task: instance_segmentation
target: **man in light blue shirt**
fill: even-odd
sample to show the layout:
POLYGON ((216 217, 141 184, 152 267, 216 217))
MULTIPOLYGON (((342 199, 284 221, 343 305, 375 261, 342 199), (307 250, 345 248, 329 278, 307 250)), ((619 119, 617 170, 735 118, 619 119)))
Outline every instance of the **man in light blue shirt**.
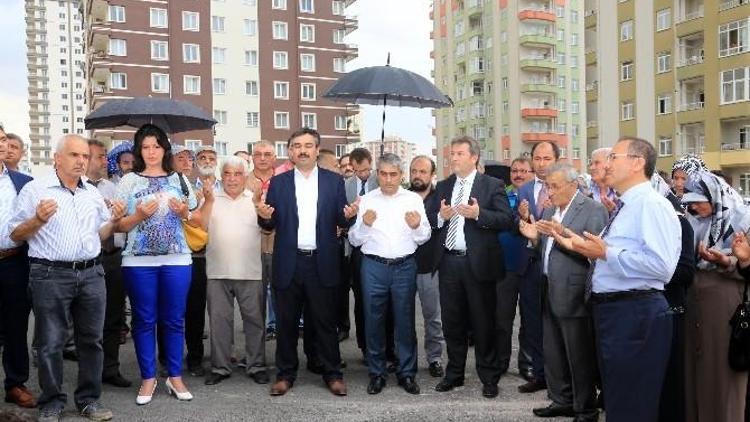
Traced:
POLYGON ((607 157, 606 171, 608 183, 620 194, 621 206, 611 213, 609 222, 600 235, 585 233, 582 238, 565 229, 554 237, 562 244, 594 261, 593 275, 586 286, 593 312, 607 418, 608 422, 629 421, 657 421, 660 395, 670 351, 672 324, 663 290, 675 271, 681 250, 681 227, 673 208, 667 200, 651 188, 649 180, 655 170, 656 154, 652 145, 644 140, 626 136, 616 143, 607 157))

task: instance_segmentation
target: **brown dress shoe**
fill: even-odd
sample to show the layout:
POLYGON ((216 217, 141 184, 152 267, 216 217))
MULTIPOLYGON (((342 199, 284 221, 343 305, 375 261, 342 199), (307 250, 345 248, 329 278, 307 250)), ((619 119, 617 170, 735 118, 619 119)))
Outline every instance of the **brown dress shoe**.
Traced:
POLYGON ((328 388, 334 395, 339 396, 347 396, 347 390, 345 382, 341 379, 334 379, 327 382, 328 388))
POLYGON ((9 403, 14 403, 19 406, 25 408, 35 408, 37 405, 36 401, 32 393, 24 386, 16 386, 6 391, 5 401, 9 403))
POLYGON ((292 386, 289 381, 283 379, 279 379, 271 386, 270 395, 275 396, 280 396, 286 394, 290 390, 292 386))

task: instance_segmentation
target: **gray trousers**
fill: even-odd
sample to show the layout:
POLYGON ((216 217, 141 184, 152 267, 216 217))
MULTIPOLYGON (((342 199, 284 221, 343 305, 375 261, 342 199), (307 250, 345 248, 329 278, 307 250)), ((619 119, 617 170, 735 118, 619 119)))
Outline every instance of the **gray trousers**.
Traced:
POLYGON ((441 362, 443 349, 445 342, 443 335, 441 316, 440 300, 438 284, 438 273, 436 272, 433 277, 432 273, 417 274, 416 278, 418 295, 420 300, 424 322, 424 348, 428 363, 441 362))
POLYGON ((232 352, 234 321, 234 300, 237 300, 243 324, 243 330, 245 337, 245 350, 247 362, 247 373, 255 373, 266 369, 265 351, 265 323, 264 314, 265 286, 261 280, 243 280, 209 279, 207 285, 207 301, 209 318, 211 353, 211 372, 220 374, 228 375, 232 372, 230 360, 232 352))
POLYGON ((74 394, 75 404, 79 410, 90 404, 99 400, 101 393, 101 379, 103 363, 102 339, 106 301, 106 291, 103 268, 99 264, 84 270, 65 269, 36 263, 32 263, 30 267, 29 286, 35 318, 35 342, 38 348, 38 363, 39 383, 42 391, 38 403, 41 410, 63 410, 68 397, 63 391, 63 365, 62 352, 68 337, 71 320, 74 330, 77 350, 79 355, 77 387, 74 394))

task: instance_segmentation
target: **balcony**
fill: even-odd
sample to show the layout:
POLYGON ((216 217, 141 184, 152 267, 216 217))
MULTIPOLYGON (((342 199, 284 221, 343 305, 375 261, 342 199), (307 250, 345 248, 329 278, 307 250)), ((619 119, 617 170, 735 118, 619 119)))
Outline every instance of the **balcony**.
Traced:
POLYGON ((91 80, 94 82, 101 82, 105 83, 109 82, 109 79, 111 71, 108 64, 98 64, 92 65, 91 76, 91 80))
POLYGON ((594 8, 589 10, 584 11, 584 28, 589 29, 595 28, 597 24, 597 12, 594 8))
POLYGON ((704 107, 704 102, 702 101, 695 101, 697 102, 682 103, 678 105, 677 110, 679 112, 691 111, 698 110, 702 110, 704 107))
POLYGON ((591 121, 587 121, 586 127, 589 128, 597 128, 598 126, 598 121, 596 120, 589 120, 591 121))
POLYGON ((94 21, 98 20, 101 21, 106 21, 108 12, 108 2, 104 0, 86 0, 86 11, 89 20, 94 21))
POLYGON ((587 50, 585 53, 585 60, 586 66, 595 65, 597 62, 597 55, 596 50, 587 50))
POLYGON ((533 82, 522 84, 521 87, 521 93, 545 93, 549 94, 558 95, 559 93, 559 89, 557 85, 551 84, 547 82, 537 81, 531 81, 533 82))
POLYGON ((587 92, 592 91, 596 91, 598 88, 598 81, 595 80, 586 84, 585 89, 587 92))
POLYGON ((556 118, 558 115, 558 111, 555 109, 547 107, 540 108, 525 108, 521 109, 521 116, 524 118, 556 118))
MULTIPOLYGON (((685 22, 704 17, 704 7, 701 3, 701 5, 696 5, 692 7, 687 7, 683 14, 675 16, 675 23, 679 24, 685 22)), ((694 1, 689 3, 695 3, 694 1)), ((688 3, 687 1, 683 3, 688 3)))
POLYGON ((530 130, 521 133, 521 138, 523 142, 534 143, 546 141, 555 143, 560 146, 567 145, 567 135, 548 131, 540 131, 538 132, 530 130))
POLYGON ((520 64, 522 69, 527 70, 555 70, 558 65, 549 58, 545 57, 527 57, 521 59, 520 64))
POLYGON ((719 7, 719 11, 723 11, 731 9, 738 6, 743 5, 750 4, 747 0, 728 0, 730 1, 725 1, 721 3, 719 7))
POLYGON ((95 52, 105 52, 108 50, 109 42, 109 33, 99 30, 93 30, 91 34, 91 50, 95 52))
POLYGON ((556 40, 554 36, 549 32, 539 32, 537 33, 528 33, 521 35, 519 39, 519 43, 524 46, 531 47, 544 46, 542 47, 556 46, 556 40))
POLYGON ((533 21, 544 21, 554 23, 556 22, 556 16, 554 12, 548 7, 540 7, 538 8, 521 6, 522 10, 518 14, 518 19, 524 21, 528 20, 533 21))
POLYGON ((679 141, 679 145, 681 149, 678 153, 681 154, 687 154, 689 153, 701 155, 705 152, 705 128, 703 123, 698 123, 684 124, 679 126, 679 133, 678 137, 679 141))

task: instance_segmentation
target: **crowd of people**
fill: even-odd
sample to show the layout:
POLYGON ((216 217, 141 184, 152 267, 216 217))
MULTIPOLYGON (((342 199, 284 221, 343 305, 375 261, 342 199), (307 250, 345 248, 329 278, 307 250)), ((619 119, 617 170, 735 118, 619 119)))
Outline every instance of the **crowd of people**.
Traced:
POLYGON ((320 134, 306 127, 291 134, 287 143, 289 159, 278 167, 274 144, 264 140, 219 162, 213 146, 202 146, 196 152, 171 143, 162 129, 146 124, 135 133, 132 150, 119 153, 114 174, 109 170, 105 143, 65 134, 54 148, 54 173, 34 179, 18 171, 24 141, 0 128, 0 311, 6 400, 26 408, 39 407, 39 420, 58 421, 68 399, 63 385, 63 358, 72 352, 79 365, 73 404, 84 418, 107 421, 114 416, 100 401, 103 383, 128 389, 133 384, 120 373, 119 348, 130 329, 141 377, 135 404, 150 404, 161 378, 167 391, 181 402, 194 399, 183 377, 183 368, 209 386, 219 384, 240 367, 255 384, 270 384, 271 396, 284 395, 296 385, 299 363, 297 344, 302 332, 307 370, 319 375, 333 396, 348 395, 339 343, 349 338, 353 313, 357 344, 369 373, 368 394, 382 393, 391 372, 405 393, 420 394, 416 308, 419 302, 424 323, 424 362, 440 393, 464 386, 467 356, 472 345, 482 397, 497 398, 499 379, 510 370, 515 310, 520 309, 518 371, 526 382, 518 386, 520 394, 546 390, 550 405, 532 410, 537 417, 571 417, 577 422, 597 421, 603 408, 608 421, 746 421, 748 374, 729 367, 730 320, 750 277, 750 210, 721 174, 712 173, 698 156, 686 156, 674 163, 671 174, 657 172, 655 148, 646 140, 628 136, 591 154, 587 177, 561 158, 557 144, 536 142, 529 155, 513 160, 508 181, 484 174, 478 142, 465 136, 450 142, 450 175, 436 183, 436 163, 428 156, 416 156, 409 164, 390 152, 374 160, 369 150, 357 148, 340 158, 320 147, 320 134), (31 356, 39 374, 39 397, 28 389, 30 358, 27 336, 30 312, 35 313, 31 356), (236 355, 234 329, 235 301, 242 319, 243 351, 236 355), (270 373, 265 343, 275 340, 274 373, 270 373), (207 327, 210 354, 205 365, 204 334, 207 327))

